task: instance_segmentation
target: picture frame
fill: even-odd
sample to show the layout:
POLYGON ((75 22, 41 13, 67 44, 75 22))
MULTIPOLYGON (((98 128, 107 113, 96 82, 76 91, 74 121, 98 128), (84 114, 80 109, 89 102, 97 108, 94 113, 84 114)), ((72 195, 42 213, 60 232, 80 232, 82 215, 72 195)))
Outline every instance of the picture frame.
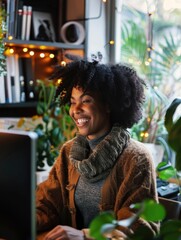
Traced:
POLYGON ((55 42, 55 31, 51 14, 49 12, 45 12, 33 11, 33 26, 34 40, 41 41, 55 42))

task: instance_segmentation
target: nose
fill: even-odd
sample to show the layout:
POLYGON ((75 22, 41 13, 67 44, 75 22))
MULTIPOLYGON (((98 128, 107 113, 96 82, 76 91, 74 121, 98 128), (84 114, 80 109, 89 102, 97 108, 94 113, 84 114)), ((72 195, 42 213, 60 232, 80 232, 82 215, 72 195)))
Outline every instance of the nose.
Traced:
POLYGON ((81 105, 82 107, 81 103, 78 103, 74 104, 74 105, 72 109, 72 111, 74 114, 78 114, 82 112, 82 108, 81 105))

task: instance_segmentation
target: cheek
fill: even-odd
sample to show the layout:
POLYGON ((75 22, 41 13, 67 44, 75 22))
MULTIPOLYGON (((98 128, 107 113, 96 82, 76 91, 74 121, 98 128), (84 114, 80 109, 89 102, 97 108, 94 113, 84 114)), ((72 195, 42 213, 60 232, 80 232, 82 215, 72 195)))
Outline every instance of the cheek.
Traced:
POLYGON ((69 114, 71 118, 73 113, 71 108, 71 106, 69 109, 69 114))

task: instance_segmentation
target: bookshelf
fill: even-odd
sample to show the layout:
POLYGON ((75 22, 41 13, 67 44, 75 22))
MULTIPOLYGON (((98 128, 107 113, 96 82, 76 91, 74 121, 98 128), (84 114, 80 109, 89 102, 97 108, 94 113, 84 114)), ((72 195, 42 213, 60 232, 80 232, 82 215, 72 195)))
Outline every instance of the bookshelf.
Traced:
MULTIPOLYGON (((0 98, 0 118, 7 117, 30 117, 36 113, 36 109, 37 101, 36 94, 34 91, 37 79, 49 79, 53 71, 55 66, 63 61, 67 62, 68 61, 65 57, 65 53, 69 53, 86 56, 86 47, 85 40, 80 44, 65 43, 61 38, 60 30, 63 25, 69 19, 66 19, 69 12, 67 0, 10 0, 4 0, 8 17, 6 20, 8 30, 4 39, 5 49, 5 53, 7 61, 7 74, 4 79, 5 94, 9 96, 4 96, 5 101, 1 101, 1 95, 0 98), (18 31, 20 23, 19 16, 19 10, 24 8, 25 5, 30 6, 32 10, 31 15, 31 21, 29 32, 29 36, 26 40, 22 36, 18 35, 18 31), (36 22, 35 21, 35 12, 38 12, 38 17, 42 18, 46 16, 53 29, 54 38, 48 40, 39 35, 35 35, 36 22), (12 95, 12 81, 15 86, 15 99, 12 95), (24 81, 22 86, 26 86, 22 90, 20 78, 21 73, 23 76, 24 81), (23 101, 21 97, 21 91, 25 91, 26 96, 23 101)), ((84 10, 79 17, 84 18, 85 16, 85 5, 80 7, 81 11, 84 10)), ((82 4, 84 1, 80 1, 82 4)), ((84 22, 83 24, 85 29, 84 22)))
POLYGON ((34 101, 34 102, 15 103, 9 103, 0 104, 0 118, 2 117, 4 118, 15 117, 22 117, 20 116, 30 117, 36 114, 36 108, 37 102, 34 101))

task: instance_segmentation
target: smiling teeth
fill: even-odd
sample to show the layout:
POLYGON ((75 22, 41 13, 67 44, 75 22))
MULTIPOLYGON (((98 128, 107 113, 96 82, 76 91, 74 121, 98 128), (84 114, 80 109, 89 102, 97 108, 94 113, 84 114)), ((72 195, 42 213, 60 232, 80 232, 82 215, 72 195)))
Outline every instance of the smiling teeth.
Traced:
POLYGON ((88 122, 88 119, 79 119, 76 121, 80 124, 83 123, 88 122))

